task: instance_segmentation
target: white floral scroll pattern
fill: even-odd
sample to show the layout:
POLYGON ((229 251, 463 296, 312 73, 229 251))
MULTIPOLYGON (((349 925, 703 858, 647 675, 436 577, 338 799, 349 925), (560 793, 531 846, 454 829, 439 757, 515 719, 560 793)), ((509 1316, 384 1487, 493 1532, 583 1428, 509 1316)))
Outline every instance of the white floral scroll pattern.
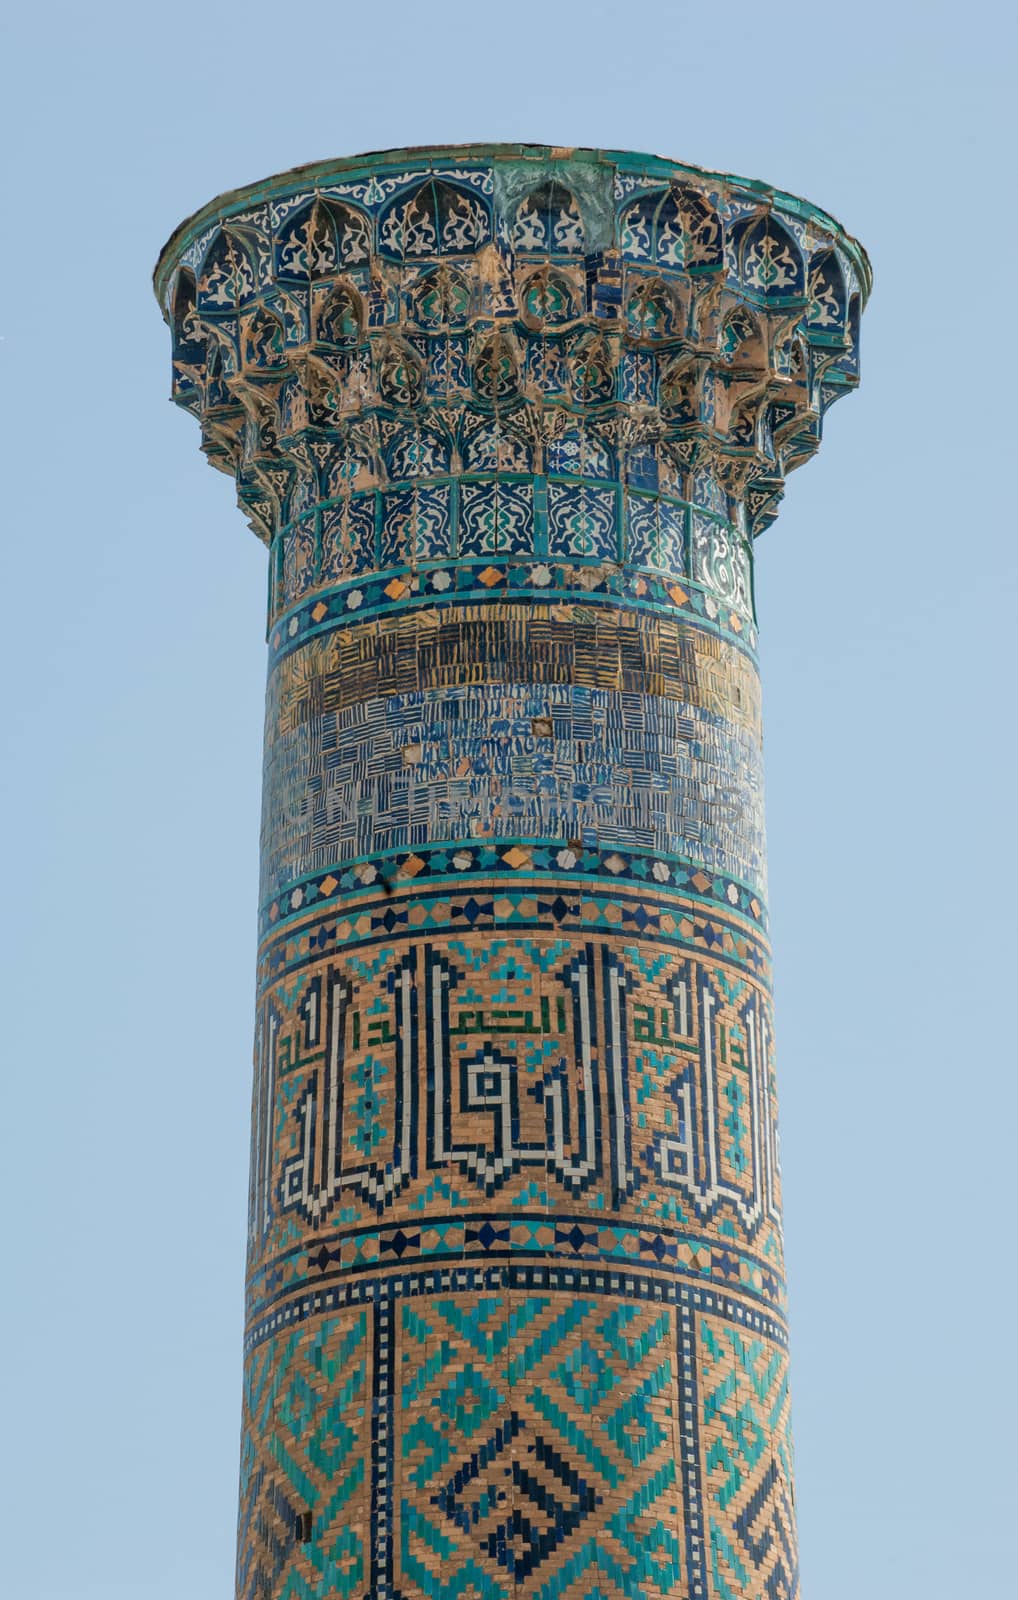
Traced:
POLYGON ((279 231, 276 242, 277 273, 284 279, 301 281, 331 276, 346 267, 367 262, 370 255, 370 231, 368 218, 348 205, 316 198, 304 211, 292 216, 279 231))
POLYGON ((524 199, 517 209, 511 235, 512 246, 516 251, 535 253, 582 253, 585 242, 583 222, 576 200, 569 190, 559 183, 549 181, 524 199))
POLYGON ((694 510, 692 517, 692 579, 722 600, 742 611, 748 610, 750 598, 749 557, 744 545, 735 530, 694 510))
POLYGON ((532 384, 545 397, 560 396, 566 392, 568 385, 568 370, 561 345, 551 340, 542 339, 528 342, 525 352, 525 377, 528 384, 532 384))
POLYGON ((415 424, 409 424, 399 429, 386 454, 389 477, 394 480, 441 475, 450 471, 450 450, 448 441, 435 431, 415 424))
POLYGON ((627 492, 626 499, 627 537, 625 559, 632 564, 658 570, 673 578, 684 579, 687 571, 687 559, 685 525, 686 507, 657 497, 627 492))
POLYGON ((442 396, 454 392, 466 392, 470 386, 467 343, 465 338, 448 335, 430 341, 427 385, 430 394, 442 396))
POLYGON ((655 353, 643 350, 631 351, 623 351, 620 361, 621 395, 624 403, 651 406, 654 401, 658 364, 655 353))
POLYGON ((610 450, 587 429, 580 427, 570 430, 548 444, 547 458, 549 471, 553 473, 569 474, 580 477, 610 479, 615 476, 615 466, 610 450))
POLYGON ((470 472, 525 472, 531 469, 530 452, 523 441, 507 433, 502 425, 492 419, 480 418, 476 425, 464 433, 462 444, 464 469, 470 472))
POLYGON ((206 313, 229 312, 250 300, 256 292, 257 286, 254 262, 246 240, 237 233, 224 229, 213 241, 206 255, 198 281, 197 298, 199 310, 206 313))
POLYGON ((656 188, 660 188, 660 178, 653 176, 616 171, 613 190, 615 199, 621 200, 640 190, 656 188))
POLYGON ((655 568, 659 565, 658 503, 656 497, 626 493, 626 525, 627 529, 625 559, 634 566, 655 568))
POLYGON ((727 514, 727 497, 714 475, 709 469, 704 468, 696 471, 693 476, 692 487, 692 497, 696 504, 713 511, 722 517, 727 514))
POLYGON ((490 219, 484 203, 472 195, 443 181, 430 178, 415 187, 408 195, 397 197, 382 214, 379 229, 379 244, 384 253, 398 260, 431 257, 440 254, 468 253, 477 249, 490 238, 490 219))

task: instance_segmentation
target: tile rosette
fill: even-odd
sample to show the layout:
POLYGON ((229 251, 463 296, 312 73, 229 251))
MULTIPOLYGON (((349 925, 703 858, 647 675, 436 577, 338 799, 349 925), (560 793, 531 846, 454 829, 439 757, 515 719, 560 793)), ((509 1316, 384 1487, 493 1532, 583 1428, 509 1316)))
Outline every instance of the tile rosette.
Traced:
POLYGON ((173 333, 173 397, 199 420, 209 461, 235 475, 242 508, 269 550, 269 648, 238 1591, 243 1600, 320 1596, 793 1597, 797 1591, 769 974, 752 540, 774 517, 786 473, 816 451, 827 407, 858 380, 858 318, 870 284, 866 256, 828 215, 766 186, 626 153, 483 146, 380 154, 305 168, 222 198, 178 229, 161 256, 155 286, 173 333))

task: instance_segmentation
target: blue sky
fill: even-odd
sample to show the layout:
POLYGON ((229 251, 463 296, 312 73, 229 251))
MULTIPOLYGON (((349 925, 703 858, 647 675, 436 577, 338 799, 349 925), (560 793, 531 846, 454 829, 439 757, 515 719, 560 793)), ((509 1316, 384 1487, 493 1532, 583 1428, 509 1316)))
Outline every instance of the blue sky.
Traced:
POLYGON ((1003 1595, 1009 1586, 1015 1493, 1014 1080, 1015 735, 1010 282, 1017 258, 1013 206, 1014 13, 987 3, 728 4, 521 1, 497 11, 447 0, 426 5, 144 7, 98 3, 21 8, 0 39, 7 245, 0 258, 0 401, 6 450, 4 808, 8 913, 3 922, 6 999, 2 1506, 4 1590, 29 1600, 219 1600, 232 1589, 262 711, 264 554, 234 508, 232 484, 203 464, 193 423, 167 405, 170 348, 148 282, 157 251, 178 220, 222 190, 310 160, 388 146, 480 139, 635 148, 765 179, 830 209, 871 251, 876 289, 863 326, 863 387, 831 415, 821 457, 791 480, 782 515, 757 549, 804 1592, 835 1600, 1003 1595))

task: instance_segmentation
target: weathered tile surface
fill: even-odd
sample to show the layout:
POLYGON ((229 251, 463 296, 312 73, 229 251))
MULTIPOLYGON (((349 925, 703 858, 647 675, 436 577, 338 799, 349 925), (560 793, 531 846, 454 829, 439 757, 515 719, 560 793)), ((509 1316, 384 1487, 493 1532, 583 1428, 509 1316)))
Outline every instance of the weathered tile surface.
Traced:
POLYGON ((518 1600, 792 1600, 797 1591, 769 971, 752 538, 773 519, 785 474, 816 450, 826 409, 858 379, 858 315, 869 286, 866 256, 822 211, 766 187, 629 154, 497 146, 388 153, 301 170, 217 201, 174 234, 157 269, 157 290, 173 332, 173 396, 198 418, 208 459, 236 476, 241 503, 269 551, 269 655, 238 1589, 241 1600, 350 1596, 518 1600))

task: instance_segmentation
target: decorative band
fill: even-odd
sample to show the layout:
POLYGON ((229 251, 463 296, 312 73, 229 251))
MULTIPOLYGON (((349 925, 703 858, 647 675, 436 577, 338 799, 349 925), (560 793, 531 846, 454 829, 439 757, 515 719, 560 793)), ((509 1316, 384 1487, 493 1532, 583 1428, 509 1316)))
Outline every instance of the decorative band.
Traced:
POLYGON ((787 1330, 784 1320, 771 1310, 762 1309, 727 1292, 687 1281, 675 1274, 619 1271, 560 1264, 506 1264, 480 1267, 465 1266, 382 1273, 300 1293, 250 1324, 245 1337, 245 1354, 279 1331, 347 1307, 446 1294, 474 1294, 495 1291, 551 1291, 602 1295, 615 1300, 645 1301, 686 1308, 717 1316, 787 1348, 787 1330))
POLYGON ((403 939, 417 940, 438 935, 522 934, 532 932, 620 936, 638 941, 648 940, 710 956, 713 961, 736 966, 765 984, 770 982, 770 953, 764 936, 719 906, 703 905, 675 896, 625 891, 613 884, 603 884, 603 892, 582 880, 567 881, 558 873, 546 883, 467 881, 456 891, 445 885, 405 896, 396 894, 357 898, 352 904, 322 905, 303 918, 293 917, 263 942, 259 964, 259 987, 335 953, 403 939))
POLYGON ((759 932, 767 932, 766 903, 756 889, 742 881, 673 855, 589 843, 509 838, 504 840, 461 839, 413 850, 390 851, 303 876, 288 884, 263 905, 259 918, 260 940, 311 912, 338 911, 355 902, 359 909, 367 902, 424 884, 456 883, 456 893, 472 892, 485 900, 516 881, 535 880, 539 886, 551 878, 571 885, 573 894, 589 885, 626 884, 667 895, 678 894, 700 905, 715 906, 748 919, 759 932), (489 880, 493 874, 510 883, 471 882, 478 878, 489 880))
POLYGON ((318 1292, 322 1287, 398 1265, 402 1269, 450 1261, 518 1262, 529 1256, 559 1267, 593 1265, 658 1270, 733 1289, 777 1309, 785 1304, 784 1278, 772 1265, 742 1246, 670 1227, 649 1216, 642 1226, 613 1219, 580 1219, 575 1214, 476 1212, 458 1218, 423 1215, 418 1220, 367 1226, 304 1239, 287 1251, 273 1256, 251 1276, 248 1286, 249 1318, 265 1317, 272 1306, 300 1292, 318 1292))
POLYGON ((474 561, 460 561, 412 570, 406 567, 372 574, 311 595, 272 625, 268 636, 270 668, 309 638, 383 617, 420 608, 441 609, 464 603, 509 600, 535 602, 562 611, 563 621, 572 616, 572 607, 625 607, 640 612, 671 617, 678 613, 738 647, 754 661, 758 633, 752 621, 692 584, 638 573, 609 562, 594 564, 487 557, 474 561))

